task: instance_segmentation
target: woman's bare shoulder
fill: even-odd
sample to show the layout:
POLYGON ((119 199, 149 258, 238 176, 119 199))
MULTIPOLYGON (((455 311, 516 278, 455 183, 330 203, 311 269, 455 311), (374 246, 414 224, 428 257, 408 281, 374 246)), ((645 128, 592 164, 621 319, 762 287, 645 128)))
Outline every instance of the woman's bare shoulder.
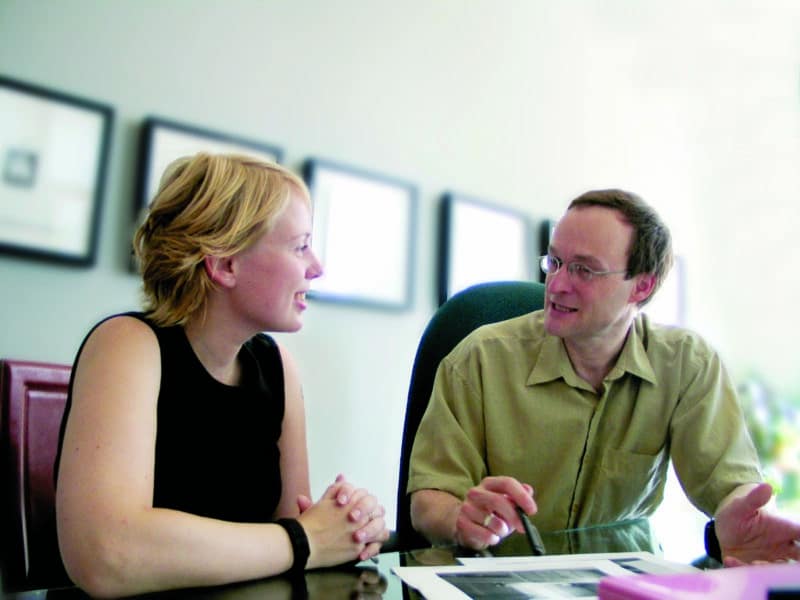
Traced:
POLYGON ((78 367, 101 367, 105 370, 123 369, 129 371, 144 367, 149 370, 159 365, 160 361, 159 345, 154 331, 147 323, 131 315, 118 315, 107 319, 97 325, 87 338, 82 349, 78 363, 78 367))
POLYGON ((87 338, 87 344, 122 346, 157 343, 155 333, 150 325, 137 317, 127 314, 120 314, 108 318, 98 324, 87 338))

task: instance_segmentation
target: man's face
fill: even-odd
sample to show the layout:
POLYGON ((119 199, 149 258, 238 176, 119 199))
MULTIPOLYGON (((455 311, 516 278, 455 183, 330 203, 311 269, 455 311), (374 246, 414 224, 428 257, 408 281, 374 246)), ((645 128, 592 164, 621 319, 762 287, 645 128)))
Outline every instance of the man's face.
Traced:
POLYGON ((610 208, 589 206, 570 209, 555 227, 550 246, 550 254, 563 262, 559 272, 547 274, 546 281, 545 326, 548 333, 562 338, 567 343, 601 342, 602 344, 615 345, 624 339, 640 298, 637 288, 639 277, 625 279, 625 272, 593 276, 589 282, 567 272, 570 263, 578 263, 595 271, 624 271, 627 265, 628 253, 634 228, 625 221, 620 213, 610 208))

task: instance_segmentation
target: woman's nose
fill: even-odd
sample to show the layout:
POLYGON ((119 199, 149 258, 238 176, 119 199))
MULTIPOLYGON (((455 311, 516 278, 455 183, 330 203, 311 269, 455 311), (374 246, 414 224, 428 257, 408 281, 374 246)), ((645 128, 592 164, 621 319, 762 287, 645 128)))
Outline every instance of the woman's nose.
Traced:
POLYGON ((311 251, 311 262, 307 270, 306 278, 310 279, 314 279, 319 277, 323 275, 324 271, 323 267, 321 263, 312 249, 311 251))

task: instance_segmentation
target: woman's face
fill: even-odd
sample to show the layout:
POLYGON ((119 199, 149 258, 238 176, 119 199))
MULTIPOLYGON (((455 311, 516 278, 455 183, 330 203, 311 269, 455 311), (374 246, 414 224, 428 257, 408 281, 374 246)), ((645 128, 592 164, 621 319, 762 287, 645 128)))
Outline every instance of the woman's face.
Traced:
POLYGON ((233 257, 236 283, 231 292, 236 311, 253 325, 255 331, 268 331, 289 332, 299 330, 302 326, 302 314, 307 307, 306 296, 311 281, 323 274, 322 266, 311 248, 312 217, 309 205, 299 191, 292 188, 289 202, 271 230, 260 237, 254 245, 233 257))

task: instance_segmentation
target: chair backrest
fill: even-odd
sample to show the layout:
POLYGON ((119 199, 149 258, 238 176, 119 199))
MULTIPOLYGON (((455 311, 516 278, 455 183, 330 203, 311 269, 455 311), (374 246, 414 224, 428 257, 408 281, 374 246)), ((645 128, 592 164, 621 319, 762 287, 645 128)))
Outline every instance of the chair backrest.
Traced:
POLYGON ((457 293, 440 306, 429 322, 421 338, 412 369, 402 441, 397 500, 397 523, 394 540, 399 550, 430 546, 428 542, 412 528, 410 517, 410 499, 406 493, 411 450, 419 424, 428 404, 437 367, 442 359, 468 334, 481 325, 501 321, 540 309, 544 306, 544 285, 538 282, 518 281, 506 281, 477 284, 457 293))
POLYGON ((3 587, 8 591, 55 587, 69 584, 58 549, 55 519, 54 463, 58 442, 61 421, 66 402, 71 370, 70 366, 25 361, 3 360, 0 364, 0 455, 2 459, 0 491, 2 502, 0 545, 3 587))

